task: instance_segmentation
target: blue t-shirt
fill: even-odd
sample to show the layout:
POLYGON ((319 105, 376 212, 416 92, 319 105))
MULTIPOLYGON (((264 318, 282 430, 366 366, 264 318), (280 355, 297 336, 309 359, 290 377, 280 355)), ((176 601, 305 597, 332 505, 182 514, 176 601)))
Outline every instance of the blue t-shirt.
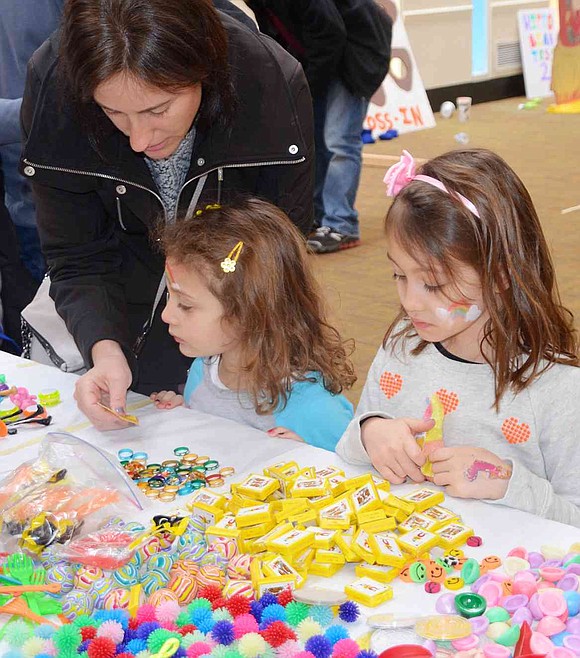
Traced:
POLYGON ((266 431, 274 427, 283 427, 296 433, 308 444, 333 451, 353 416, 353 405, 342 395, 335 395, 324 389, 320 373, 311 373, 315 381, 304 381, 294 382, 284 408, 276 409, 272 414, 260 415, 256 413, 252 400, 245 392, 232 391, 219 380, 218 370, 219 358, 212 357, 208 359, 197 358, 193 363, 190 369, 184 392, 185 404, 191 408, 225 418, 266 431))

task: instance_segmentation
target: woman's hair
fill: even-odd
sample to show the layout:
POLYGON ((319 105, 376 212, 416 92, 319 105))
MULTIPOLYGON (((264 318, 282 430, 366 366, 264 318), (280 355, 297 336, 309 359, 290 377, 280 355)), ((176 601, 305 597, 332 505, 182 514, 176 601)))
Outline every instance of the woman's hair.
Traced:
MULTIPOLYGON (((454 271, 458 265, 469 265, 480 277, 483 299, 489 318, 485 325, 481 348, 486 344, 491 347, 489 358, 484 356, 495 372, 495 407, 499 407, 500 398, 509 388, 515 393, 520 392, 553 363, 579 365, 578 346, 572 313, 561 304, 552 262, 538 217, 529 194, 521 180, 502 158, 486 149, 470 149, 449 152, 426 162, 417 172, 438 179, 450 191, 460 193, 475 205, 481 218, 476 217, 460 200, 423 181, 411 181, 395 198, 387 214, 384 229, 407 253, 426 260, 436 279, 435 270, 442 271, 454 284, 455 294, 461 296, 461 284, 454 271)), ((417 335, 402 308, 386 333, 384 345, 390 336, 396 341, 417 335), (402 321, 401 329, 394 329, 402 321)), ((428 344, 421 340, 412 352, 420 353, 428 344)))
POLYGON ((352 351, 352 341, 343 342, 338 332, 327 320, 321 294, 308 261, 304 238, 283 211, 269 203, 258 199, 246 199, 229 206, 209 207, 198 216, 160 228, 161 245, 166 257, 194 270, 202 276, 208 288, 223 305, 225 319, 238 328, 248 393, 252 396, 257 412, 265 414, 286 403, 292 380, 313 380, 313 373, 320 373, 325 389, 336 394, 352 385, 356 379, 353 366, 348 357, 352 351), (241 240, 243 246, 234 272, 224 273, 220 264, 241 240))
POLYGON ((151 86, 174 92, 202 82, 203 91, 202 102, 197 121, 201 128, 218 120, 227 120, 234 110, 234 96, 229 74, 227 34, 210 0, 66 0, 62 21, 59 60, 59 67, 67 95, 76 106, 84 122, 94 127, 97 107, 93 99, 96 88, 115 74, 124 73, 151 86))

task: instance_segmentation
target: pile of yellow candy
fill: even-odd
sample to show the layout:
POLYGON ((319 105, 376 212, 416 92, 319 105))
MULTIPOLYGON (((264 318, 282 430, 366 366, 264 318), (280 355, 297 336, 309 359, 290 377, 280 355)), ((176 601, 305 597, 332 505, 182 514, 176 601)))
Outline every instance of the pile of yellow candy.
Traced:
POLYGON ((332 576, 349 563, 356 563, 357 580, 345 587, 345 593, 353 600, 369 606, 378 605, 392 597, 392 589, 389 584, 405 566, 428 554, 431 549, 439 547, 446 551, 463 544, 474 531, 460 522, 459 515, 441 505, 445 494, 425 487, 417 488, 400 498, 391 492, 389 483, 371 474, 349 478, 336 466, 300 468, 295 462, 283 462, 265 468, 263 474, 251 474, 238 484, 232 484, 230 497, 203 488, 196 492, 188 504, 190 511, 205 522, 207 543, 230 540, 233 554, 249 554, 253 558, 249 566, 252 584, 257 595, 302 587, 309 575, 332 576))

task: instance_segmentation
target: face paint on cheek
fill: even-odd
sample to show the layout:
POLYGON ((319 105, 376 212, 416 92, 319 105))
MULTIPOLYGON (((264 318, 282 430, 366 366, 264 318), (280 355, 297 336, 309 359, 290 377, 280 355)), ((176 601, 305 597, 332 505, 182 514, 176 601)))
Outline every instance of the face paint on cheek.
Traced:
POLYGON ((439 307, 436 309, 436 313, 439 318, 444 321, 451 321, 457 318, 462 318, 467 322, 471 322, 476 320, 481 316, 482 312, 476 304, 469 305, 465 303, 458 303, 454 302, 447 308, 439 307))

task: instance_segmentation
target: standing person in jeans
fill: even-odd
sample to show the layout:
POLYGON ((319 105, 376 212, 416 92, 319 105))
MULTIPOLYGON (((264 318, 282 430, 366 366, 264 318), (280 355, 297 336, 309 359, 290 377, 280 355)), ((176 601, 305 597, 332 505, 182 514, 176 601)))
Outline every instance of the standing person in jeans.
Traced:
POLYGON ((333 0, 345 26, 346 41, 338 66, 338 74, 330 83, 325 93, 314 97, 314 112, 316 155, 315 200, 315 220, 318 227, 308 240, 309 249, 316 254, 331 253, 360 245, 359 215, 354 205, 362 167, 362 149, 361 132, 369 100, 381 84, 389 69, 391 49, 392 21, 383 9, 373 0, 333 0))
POLYGON ((389 68, 392 20, 374 0, 248 0, 248 4, 255 14, 261 31, 274 38, 303 64, 313 98, 316 156, 315 192, 314 197, 316 231, 308 239, 308 248, 315 253, 329 253, 358 245, 360 241, 358 214, 353 205, 360 179, 362 144, 360 135, 369 99, 383 81, 389 68))
POLYGON ((62 11, 63 0, 0 0, 0 163, 4 177, 5 205, 15 226, 20 247, 21 259, 36 281, 40 282, 47 267, 41 249, 36 223, 36 213, 29 181, 18 172, 21 148, 20 122, 19 115, 25 83, 27 62, 34 52, 57 27, 62 11))

